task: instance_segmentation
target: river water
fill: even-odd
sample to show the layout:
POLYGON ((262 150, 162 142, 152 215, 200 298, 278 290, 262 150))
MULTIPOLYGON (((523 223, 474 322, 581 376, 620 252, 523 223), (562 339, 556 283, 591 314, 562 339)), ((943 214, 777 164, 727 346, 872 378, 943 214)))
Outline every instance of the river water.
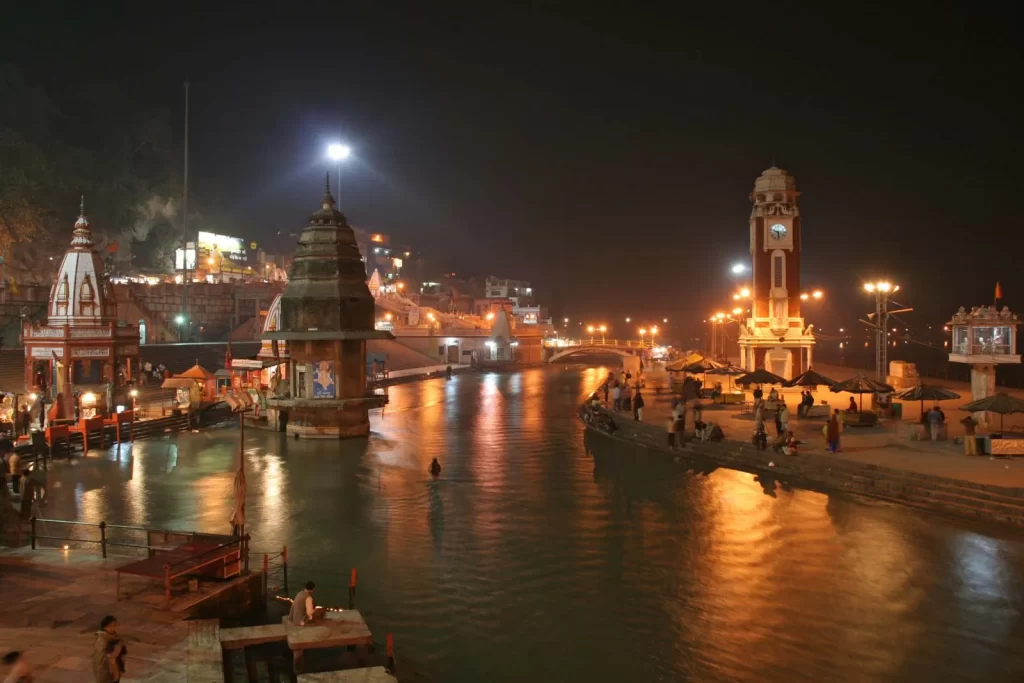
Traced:
MULTIPOLYGON (((393 631, 399 656, 414 660, 423 680, 451 683, 546 681, 1012 681, 1024 677, 1024 540, 1019 535, 857 498, 763 485, 750 474, 720 469, 703 473, 583 431, 574 409, 608 371, 601 367, 562 367, 508 374, 466 375, 393 387, 384 414, 375 417, 370 442, 301 442, 250 429, 245 433, 249 526, 257 551, 289 547, 292 586, 311 578, 318 583, 318 603, 345 604, 349 568, 359 568, 358 601, 377 637, 393 631), (445 468, 438 482, 426 475, 432 456, 445 468)), ((136 444, 51 471, 49 517, 227 532, 238 429, 217 429, 136 444)))

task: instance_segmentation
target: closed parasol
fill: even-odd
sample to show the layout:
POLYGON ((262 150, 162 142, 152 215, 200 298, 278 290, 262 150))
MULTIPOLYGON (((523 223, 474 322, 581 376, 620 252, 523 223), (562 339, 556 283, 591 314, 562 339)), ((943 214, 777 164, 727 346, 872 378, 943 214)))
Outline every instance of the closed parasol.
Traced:
POLYGON ((1003 432, 1005 414, 1024 413, 1024 400, 1009 395, 1004 392, 999 393, 974 401, 963 406, 961 410, 972 412, 977 412, 986 411, 995 413, 1000 415, 1000 432, 1003 432))
POLYGON ((924 401, 938 402, 960 398, 959 394, 939 386, 919 384, 894 395, 893 398, 908 401, 920 401, 921 407, 921 414, 924 415, 924 401))
POLYGON ((839 393, 844 392, 858 394, 860 397, 860 403, 859 408, 862 412, 863 393, 891 393, 895 390, 891 386, 883 382, 873 380, 859 374, 854 377, 844 381, 838 382, 831 386, 832 393, 839 393))
POLYGON ((837 383, 836 381, 809 368, 807 371, 799 375, 788 382, 787 386, 793 387, 798 386, 831 386, 837 383))

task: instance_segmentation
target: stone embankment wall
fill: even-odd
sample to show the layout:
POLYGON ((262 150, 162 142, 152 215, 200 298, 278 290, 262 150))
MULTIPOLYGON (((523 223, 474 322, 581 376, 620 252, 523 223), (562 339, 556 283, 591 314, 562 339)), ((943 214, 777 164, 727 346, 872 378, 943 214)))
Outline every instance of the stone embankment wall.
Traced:
POLYGON ((654 454, 688 459, 704 465, 710 464, 766 476, 807 489, 825 492, 844 491, 964 517, 987 520, 1024 527, 1024 489, 986 485, 842 459, 836 456, 811 452, 802 452, 796 456, 787 456, 773 452, 771 448, 761 451, 751 444, 735 441, 710 442, 688 441, 685 447, 669 450, 665 426, 640 423, 615 415, 616 431, 611 435, 591 425, 587 428, 608 437, 648 448, 654 454))

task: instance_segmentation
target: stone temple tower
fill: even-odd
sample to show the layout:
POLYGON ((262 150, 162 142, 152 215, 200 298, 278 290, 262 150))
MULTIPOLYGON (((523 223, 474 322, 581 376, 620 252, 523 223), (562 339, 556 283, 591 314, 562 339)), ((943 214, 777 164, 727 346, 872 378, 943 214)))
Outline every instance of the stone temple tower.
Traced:
POLYGON ((773 166, 756 178, 750 198, 753 204, 749 222, 752 277, 750 313, 741 326, 739 342, 741 366, 749 370, 764 368, 776 374, 790 378, 806 370, 811 365, 814 340, 801 317, 800 260, 802 240, 802 219, 798 201, 799 194, 793 177, 786 171, 773 166))
POLYGON ((289 352, 287 378, 288 385, 278 390, 275 397, 268 399, 268 408, 277 412, 278 426, 288 433, 304 438, 341 438, 366 436, 369 432, 368 410, 383 404, 383 397, 368 396, 366 388, 366 340, 371 339, 393 339, 389 332, 375 330, 375 304, 367 285, 365 270, 353 231, 344 215, 336 209, 328 178, 321 209, 314 213, 300 236, 298 247, 290 267, 288 283, 280 299, 280 315, 278 329, 264 333, 263 338, 272 341, 286 341, 289 352))

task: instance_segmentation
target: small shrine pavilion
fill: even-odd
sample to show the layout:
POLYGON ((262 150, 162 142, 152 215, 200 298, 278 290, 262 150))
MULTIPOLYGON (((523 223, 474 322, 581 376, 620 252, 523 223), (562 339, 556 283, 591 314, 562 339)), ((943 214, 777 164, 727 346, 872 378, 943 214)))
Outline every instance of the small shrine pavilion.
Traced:
POLYGON ((88 220, 84 215, 84 198, 80 214, 75 224, 71 243, 62 260, 49 296, 45 323, 22 323, 22 341, 25 351, 25 385, 41 399, 55 404, 50 419, 75 418, 76 399, 91 413, 105 415, 113 411, 116 405, 130 405, 129 385, 139 371, 139 327, 118 322, 114 292, 105 273, 102 259, 95 249, 88 220))
MULTIPOLYGON (((968 311, 962 306, 947 324, 951 331, 952 341, 949 357, 950 362, 968 364, 971 368, 971 388, 973 401, 996 394, 996 369, 999 364, 1021 364, 1021 356, 1017 351, 1018 326, 1022 324, 1020 318, 1006 307, 998 309, 994 306, 977 306, 968 311)), ((974 416, 983 424, 987 422, 985 414, 980 412, 974 416)))

